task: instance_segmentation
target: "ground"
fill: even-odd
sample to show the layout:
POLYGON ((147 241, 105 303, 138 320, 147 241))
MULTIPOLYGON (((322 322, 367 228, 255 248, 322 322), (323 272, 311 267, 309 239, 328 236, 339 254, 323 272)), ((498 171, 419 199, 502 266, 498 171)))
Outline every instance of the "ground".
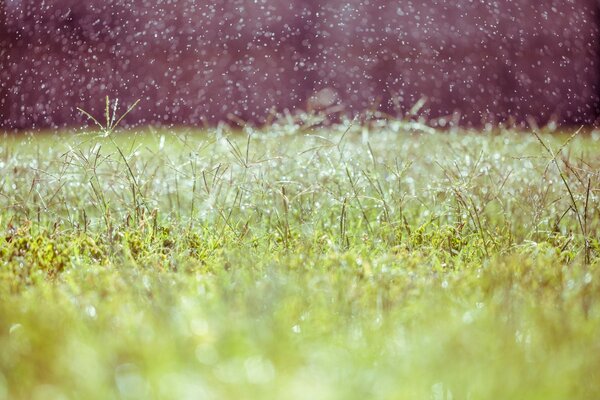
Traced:
POLYGON ((0 150, 0 399, 588 399, 600 397, 600 176, 600 136, 595 132, 566 133, 433 131, 404 121, 314 128, 280 123, 261 130, 234 133, 221 129, 199 132, 153 129, 125 132, 53 133, 4 137, 0 150))

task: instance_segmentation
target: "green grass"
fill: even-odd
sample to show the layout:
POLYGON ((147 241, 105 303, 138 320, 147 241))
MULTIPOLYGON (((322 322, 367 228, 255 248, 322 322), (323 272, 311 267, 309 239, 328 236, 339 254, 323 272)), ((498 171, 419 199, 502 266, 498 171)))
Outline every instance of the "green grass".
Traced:
POLYGON ((0 147, 0 399, 600 399, 600 141, 596 133, 576 136, 507 132, 485 133, 418 133, 397 122, 380 126, 309 129, 280 125, 255 133, 159 131, 125 133, 5 137, 0 147))

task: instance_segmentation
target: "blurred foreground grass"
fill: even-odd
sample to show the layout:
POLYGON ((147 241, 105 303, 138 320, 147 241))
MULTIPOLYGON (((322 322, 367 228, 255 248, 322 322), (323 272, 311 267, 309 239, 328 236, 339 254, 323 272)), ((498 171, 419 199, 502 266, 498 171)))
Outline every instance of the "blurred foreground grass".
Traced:
POLYGON ((251 134, 156 132, 101 137, 91 133, 73 136, 6 137, 0 149, 0 399, 600 399, 600 176, 600 141, 595 133, 578 136, 561 148, 568 136, 540 135, 556 154, 556 164, 533 134, 417 133, 393 124, 379 127, 333 128, 302 132, 282 126, 251 134))

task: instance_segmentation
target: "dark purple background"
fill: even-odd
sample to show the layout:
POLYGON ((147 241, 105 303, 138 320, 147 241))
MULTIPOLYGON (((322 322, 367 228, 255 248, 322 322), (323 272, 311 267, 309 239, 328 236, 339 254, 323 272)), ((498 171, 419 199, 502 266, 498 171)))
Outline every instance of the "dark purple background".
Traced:
POLYGON ((599 118, 600 70, 599 6, 597 0, 479 0, 351 1, 329 0, 173 1, 107 0, 0 0, 5 16, 0 23, 0 126, 4 129, 40 128, 84 122, 74 110, 76 106, 101 113, 105 94, 129 104, 140 97, 140 106, 127 118, 128 123, 199 124, 228 120, 230 115, 261 123, 273 112, 304 110, 333 103, 342 105, 347 113, 376 109, 398 116, 408 111, 422 96, 428 99, 421 115, 433 120, 453 115, 467 125, 505 121, 511 115, 521 122, 531 115, 542 124, 553 116, 565 124, 593 123, 599 118))

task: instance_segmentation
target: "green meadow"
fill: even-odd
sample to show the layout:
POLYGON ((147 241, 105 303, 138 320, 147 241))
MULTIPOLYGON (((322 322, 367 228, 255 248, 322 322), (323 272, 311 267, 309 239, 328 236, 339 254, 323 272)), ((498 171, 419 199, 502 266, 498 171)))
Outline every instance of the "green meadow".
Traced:
POLYGON ((485 133, 456 130, 438 132, 408 122, 389 122, 321 127, 278 123, 263 129, 188 131, 183 129, 62 133, 4 136, 0 146, 0 400, 127 399, 588 399, 600 398, 600 133, 497 130, 485 133))

